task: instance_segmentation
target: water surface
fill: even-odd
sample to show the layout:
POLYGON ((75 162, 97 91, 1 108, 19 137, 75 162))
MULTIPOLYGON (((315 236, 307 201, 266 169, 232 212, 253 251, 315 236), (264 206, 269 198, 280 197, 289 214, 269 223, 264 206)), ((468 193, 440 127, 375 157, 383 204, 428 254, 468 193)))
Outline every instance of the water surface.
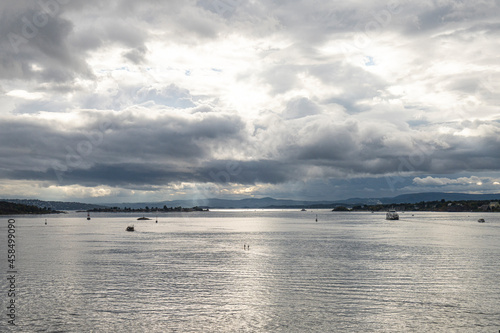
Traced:
MULTIPOLYGON (((0 323, 0 331, 33 332, 357 332, 499 332, 500 325, 500 215, 469 213, 402 213, 400 221, 386 221, 382 213, 342 213, 320 210, 310 212, 271 210, 221 211, 161 214, 149 221, 137 221, 134 214, 94 214, 89 222, 84 212, 55 216, 16 216, 17 281, 17 327, 12 331, 4 314, 0 323), (135 224, 135 232, 124 231, 129 222, 135 224), (485 217, 486 223, 476 223, 479 217, 485 217)), ((3 217, 1 250, 6 254, 7 217, 3 217)), ((2 279, 2 309, 7 305, 7 281, 2 279)), ((4 258, 0 263, 2 275, 7 271, 7 262, 4 258)))

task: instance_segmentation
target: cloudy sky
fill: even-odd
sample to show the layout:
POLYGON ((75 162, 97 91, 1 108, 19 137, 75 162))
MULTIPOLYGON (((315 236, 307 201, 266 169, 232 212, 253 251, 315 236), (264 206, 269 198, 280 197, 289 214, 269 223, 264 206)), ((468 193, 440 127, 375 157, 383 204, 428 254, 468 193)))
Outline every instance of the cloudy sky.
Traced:
POLYGON ((432 191, 480 193, 500 193, 500 0, 341 1, 297 0, 285 1, 241 0, 111 0, 21 0, 0 2, 0 197, 93 202, 124 202, 216 197, 222 198, 271 197, 309 200, 393 196, 404 193, 432 191))

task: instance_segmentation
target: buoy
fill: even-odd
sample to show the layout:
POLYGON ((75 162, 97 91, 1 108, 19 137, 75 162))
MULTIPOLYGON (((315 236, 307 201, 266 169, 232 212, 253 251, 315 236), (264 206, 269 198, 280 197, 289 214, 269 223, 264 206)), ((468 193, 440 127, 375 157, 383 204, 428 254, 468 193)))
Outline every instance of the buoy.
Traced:
POLYGON ((45 225, 47 225, 47 219, 45 219, 45 225))

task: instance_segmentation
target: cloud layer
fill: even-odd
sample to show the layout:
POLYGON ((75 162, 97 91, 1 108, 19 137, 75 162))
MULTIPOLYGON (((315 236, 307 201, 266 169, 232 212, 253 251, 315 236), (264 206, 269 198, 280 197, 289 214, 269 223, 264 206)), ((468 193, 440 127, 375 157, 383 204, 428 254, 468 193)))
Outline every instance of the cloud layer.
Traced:
POLYGON ((274 196, 283 198, 338 199, 353 196, 384 196, 410 192, 435 190, 442 191, 498 192, 500 72, 498 63, 499 1, 420 1, 377 1, 367 4, 359 2, 204 0, 158 2, 118 0, 105 3, 94 1, 61 0, 27 1, 0 4, 0 197, 39 197, 48 199, 121 201, 154 200, 200 196, 274 196))

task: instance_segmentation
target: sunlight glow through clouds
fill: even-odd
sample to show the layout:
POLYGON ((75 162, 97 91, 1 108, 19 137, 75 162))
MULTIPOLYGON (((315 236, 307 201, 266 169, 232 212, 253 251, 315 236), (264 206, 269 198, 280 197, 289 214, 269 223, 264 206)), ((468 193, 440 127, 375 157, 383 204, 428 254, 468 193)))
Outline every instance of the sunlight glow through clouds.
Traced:
POLYGON ((39 92, 29 92, 25 90, 12 90, 8 92, 7 91, 6 95, 22 99, 29 100, 36 100, 44 98, 44 94, 39 92))
POLYGON ((65 195, 69 197, 90 197, 94 198, 99 197, 105 197, 111 195, 113 191, 112 189, 104 187, 92 187, 92 188, 73 185, 74 186, 70 186, 60 187, 57 189, 64 191, 65 195))

